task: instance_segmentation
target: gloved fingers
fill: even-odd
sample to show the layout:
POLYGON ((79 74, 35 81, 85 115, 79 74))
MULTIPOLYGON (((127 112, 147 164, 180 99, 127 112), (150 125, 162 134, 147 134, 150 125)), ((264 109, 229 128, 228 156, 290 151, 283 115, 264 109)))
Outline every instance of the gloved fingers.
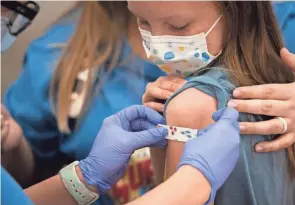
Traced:
POLYGON ((133 146, 133 150, 136 150, 145 147, 155 146, 155 145, 160 143, 164 144, 163 141, 165 141, 165 138, 168 134, 168 130, 165 128, 161 127, 157 127, 151 129, 142 131, 140 132, 134 133, 134 140, 132 140, 133 146))
POLYGON ((117 180, 116 182, 123 177, 128 167, 130 159, 130 156, 127 161, 122 165, 121 169, 120 169, 114 174, 116 175, 112 177, 115 179, 117 179, 117 180))
POLYGON ((198 130, 198 132, 197 136, 200 137, 206 133, 212 131, 217 133, 219 132, 221 134, 227 131, 235 129, 234 130, 238 131, 236 132, 240 132, 240 129, 238 121, 233 121, 232 123, 228 123, 228 120, 226 119, 221 119, 223 120, 219 120, 218 123, 213 124, 209 125, 204 129, 200 130, 198 130))
POLYGON ((156 124, 154 124, 149 121, 145 119, 137 119, 130 122, 130 128, 132 132, 138 132, 154 128, 156 127, 156 124))
POLYGON ((201 130, 198 130, 197 136, 200 137, 201 136, 209 130, 215 125, 213 124, 208 125, 206 128, 205 128, 201 130))
MULTIPOLYGON (((227 119, 220 119, 220 120, 211 126, 210 126, 206 132, 206 137, 207 135, 212 138, 218 137, 220 136, 225 137, 228 135, 230 135, 239 136, 240 132, 240 129, 238 121, 230 121, 227 119)), ((203 135, 205 134, 204 132, 203 135)))
MULTIPOLYGON (((153 124, 147 120, 141 119, 137 119, 131 122, 130 123, 131 131, 134 132, 140 132, 142 131, 152 129, 157 127, 155 126, 157 125, 153 124)), ((167 140, 165 139, 153 145, 150 146, 154 147, 158 147, 162 148, 166 146, 167 144, 167 140)), ((168 133, 167 134, 168 136, 168 133)))
POLYGON ((145 119, 149 121, 154 124, 164 124, 165 122, 165 121, 162 115, 161 115, 156 111, 150 108, 140 105, 136 105, 126 108, 120 112, 120 117, 121 115, 123 119, 122 120, 132 121, 136 119, 145 119))
POLYGON ((226 119, 232 121, 237 121, 239 117, 239 115, 238 111, 232 108, 228 107, 221 109, 215 112, 212 117, 215 122, 216 120, 216 122, 222 119, 226 119))
POLYGON ((218 126, 217 127, 217 123, 212 124, 208 125, 205 129, 199 130, 197 136, 199 137, 203 135, 205 133, 211 130, 216 129, 216 130, 222 128, 228 128, 229 124, 229 123, 225 122, 229 120, 233 122, 234 127, 239 127, 237 119, 238 121, 239 114, 235 109, 229 108, 224 108, 215 112, 212 117, 214 121, 219 122, 218 124, 222 124, 218 126), (214 128, 215 127, 217 128, 214 128))
MULTIPOLYGON (((215 145, 219 146, 218 143, 220 141, 220 143, 227 142, 229 147, 238 145, 240 141, 240 130, 239 126, 238 121, 234 121, 230 122, 229 121, 228 119, 221 119, 211 127, 208 130, 205 135, 206 138, 212 138, 210 139, 215 141, 214 142, 218 144, 215 145)), ((199 138, 202 139, 202 138, 203 137, 199 138)))

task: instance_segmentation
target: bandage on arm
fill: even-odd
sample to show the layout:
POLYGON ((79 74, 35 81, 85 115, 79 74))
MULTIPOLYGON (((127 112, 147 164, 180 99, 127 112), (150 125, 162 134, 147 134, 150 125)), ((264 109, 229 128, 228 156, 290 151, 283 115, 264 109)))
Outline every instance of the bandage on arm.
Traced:
MULTIPOLYGON (((217 109, 217 101, 212 97, 194 88, 191 88, 184 91, 175 97, 168 105, 166 112, 166 119, 167 125, 195 129, 202 129, 206 127, 210 124, 214 122, 212 119, 212 115, 217 109)), ((168 145, 166 155, 165 179, 166 179, 173 175, 176 171, 177 166, 181 157, 184 145, 184 142, 180 142, 175 140, 168 140, 168 145)), ((193 191, 192 194, 196 194, 193 191)), ((207 145, 210 146, 210 144, 207 145)))
MULTIPOLYGON (((198 131, 198 129, 183 128, 181 127, 172 126, 160 124, 159 123, 158 127, 163 127, 167 129, 168 130, 168 134, 166 137, 167 140, 182 142, 180 145, 193 138, 197 137, 198 131)), ((153 165, 156 180, 156 184, 161 184, 164 180, 165 165, 166 153, 166 149, 160 148, 150 148, 151 154, 152 165, 153 165)))

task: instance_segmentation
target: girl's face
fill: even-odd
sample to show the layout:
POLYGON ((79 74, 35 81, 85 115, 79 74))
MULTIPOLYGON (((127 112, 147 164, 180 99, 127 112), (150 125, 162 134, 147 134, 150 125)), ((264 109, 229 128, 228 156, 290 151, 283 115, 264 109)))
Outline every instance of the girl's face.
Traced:
MULTIPOLYGON (((130 1, 129 0, 128 5, 129 10, 137 17, 139 27, 144 30, 150 31, 154 35, 158 36, 162 35, 185 36, 189 36, 208 31, 221 14, 220 10, 214 2, 187 2, 183 1, 175 2, 168 2, 164 1, 158 2, 130 1)), ((206 38, 209 52, 213 55, 217 55, 223 47, 224 20, 222 17, 214 28, 206 38)))

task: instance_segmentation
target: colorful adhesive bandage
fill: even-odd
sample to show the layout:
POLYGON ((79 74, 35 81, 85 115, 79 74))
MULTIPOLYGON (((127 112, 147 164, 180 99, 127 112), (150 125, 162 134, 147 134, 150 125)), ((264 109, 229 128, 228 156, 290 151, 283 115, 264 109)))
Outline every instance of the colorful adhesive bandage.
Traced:
POLYGON ((192 129, 180 127, 166 125, 158 124, 158 127, 163 127, 167 129, 168 131, 168 136, 167 134, 166 139, 171 140, 179 141, 181 142, 185 142, 196 137, 197 137, 198 131, 198 129, 192 129))

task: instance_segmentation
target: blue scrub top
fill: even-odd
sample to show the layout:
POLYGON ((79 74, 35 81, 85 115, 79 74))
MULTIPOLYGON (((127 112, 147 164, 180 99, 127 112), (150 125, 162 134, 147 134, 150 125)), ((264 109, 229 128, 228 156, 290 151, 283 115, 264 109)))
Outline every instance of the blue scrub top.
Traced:
POLYGON ((1 165, 1 205, 33 205, 32 201, 27 197, 20 186, 17 183, 3 167, 1 165))
MULTIPOLYGON (((87 157, 96 136, 104 119, 109 116, 129 106, 136 104, 141 104, 141 100, 147 83, 154 81, 160 76, 165 74, 154 65, 135 57, 131 57, 131 48, 126 40, 122 39, 124 42, 122 50, 121 59, 125 59, 130 56, 130 60, 115 68, 112 72, 107 75, 101 72, 97 80, 104 79, 104 83, 99 93, 94 95, 87 111, 79 123, 76 129, 70 134, 61 133, 58 128, 56 116, 54 115, 50 106, 49 92, 50 84, 53 76, 54 70, 62 51, 57 45, 64 44, 68 41, 75 29, 75 23, 69 23, 61 22, 54 25, 41 37, 32 42, 29 47, 24 58, 23 70, 18 79, 9 87, 5 96, 5 105, 13 117, 19 124, 23 130, 24 135, 30 144, 36 157, 38 166, 48 166, 50 163, 49 169, 53 169, 53 167, 59 165, 55 168, 60 170, 60 166, 74 160, 80 160, 87 157)), ((40 180, 55 174, 57 170, 55 172, 39 178, 40 180)), ((110 201, 101 203, 102 204, 110 204, 110 201)), ((47 167, 44 172, 48 171, 47 167)), ((103 197, 99 199, 102 201, 103 197)))
POLYGON ((278 20, 280 27, 284 40, 286 48, 288 48, 290 52, 295 53, 295 7, 295 3, 294 1, 291 1, 287 2, 273 2, 273 4, 274 10, 278 20))

